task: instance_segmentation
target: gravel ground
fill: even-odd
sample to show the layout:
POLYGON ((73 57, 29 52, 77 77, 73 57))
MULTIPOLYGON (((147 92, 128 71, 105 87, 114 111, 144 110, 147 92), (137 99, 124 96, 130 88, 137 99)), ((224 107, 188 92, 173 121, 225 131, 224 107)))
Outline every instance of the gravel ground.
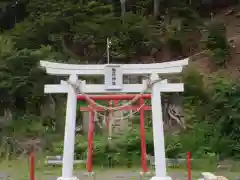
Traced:
MULTIPOLYGON (((105 172, 101 172, 95 173, 95 176, 89 176, 81 172, 75 173, 75 174, 79 179, 80 180, 149 180, 151 176, 147 176, 141 177, 140 176, 139 172, 123 171, 116 171, 112 170, 112 171, 105 172)), ((179 172, 173 172, 175 173, 171 173, 170 175, 173 179, 174 180, 187 180, 187 178, 183 173, 179 172)), ((49 180, 57 180, 55 179, 58 177, 54 176, 49 177, 49 176, 45 178, 49 180)))
MULTIPOLYGON (((148 176, 141 177, 139 171, 140 170, 135 170, 131 169, 127 170, 127 169, 122 170, 114 169, 99 169, 97 170, 96 171, 95 176, 88 176, 84 170, 77 170, 76 169, 75 174, 79 179, 80 180, 148 180, 152 177, 150 175, 148 176)), ((6 172, 3 168, 0 168, 0 180, 29 180, 29 170, 26 168, 24 166, 22 170, 20 165, 17 169, 17 167, 11 167, 9 171, 6 168, 6 172)), ((59 168, 50 168, 52 169, 46 168, 37 168, 37 171, 35 175, 35 180, 57 180, 57 179, 61 173, 61 169, 59 168)), ((177 170, 170 170, 169 175, 174 180, 187 180, 187 172, 184 170, 179 170, 175 169, 177 170)), ((217 175, 225 176, 230 180, 235 180, 239 176, 239 172, 229 172, 223 171, 221 172, 216 172, 217 175)), ((193 179, 197 179, 198 176, 199 178, 200 172, 198 171, 193 171, 192 173, 193 179)))
MULTIPOLYGON (((94 175, 96 176, 88 176, 85 172, 81 171, 77 171, 75 174, 79 179, 80 180, 148 180, 152 177, 151 176, 147 176, 141 177, 139 173, 140 172, 135 171, 125 170, 110 170, 106 171, 99 171, 94 175)), ((29 175, 14 171, 14 174, 2 172, 0 170, 0 180, 29 180, 29 175)), ((36 173, 35 180, 57 180, 58 176, 58 175, 62 174, 60 172, 46 171, 36 173)), ((169 172, 170 178, 171 176, 173 180, 187 180, 187 172, 183 171, 179 171, 174 172, 169 172)), ((239 175, 239 173, 233 173, 235 174, 230 173, 232 174, 227 176, 229 180, 236 180, 236 177, 240 176, 239 175)), ((197 179, 198 176, 199 178, 200 172, 194 172, 193 175, 193 179, 197 179)), ((219 175, 226 175, 223 173, 216 173, 219 175)))

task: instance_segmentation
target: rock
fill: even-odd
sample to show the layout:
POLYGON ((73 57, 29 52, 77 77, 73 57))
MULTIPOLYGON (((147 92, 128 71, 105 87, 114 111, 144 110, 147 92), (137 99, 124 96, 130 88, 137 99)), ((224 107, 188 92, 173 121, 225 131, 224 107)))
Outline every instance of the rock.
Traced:
POLYGON ((0 179, 6 180, 10 178, 10 177, 7 173, 1 172, 0 173, 0 179))
POLYGON ((217 176, 217 180, 228 180, 226 177, 222 176, 217 176))
POLYGON ((216 177, 213 173, 207 172, 202 172, 200 175, 199 179, 197 180, 217 180, 217 175, 216 177))

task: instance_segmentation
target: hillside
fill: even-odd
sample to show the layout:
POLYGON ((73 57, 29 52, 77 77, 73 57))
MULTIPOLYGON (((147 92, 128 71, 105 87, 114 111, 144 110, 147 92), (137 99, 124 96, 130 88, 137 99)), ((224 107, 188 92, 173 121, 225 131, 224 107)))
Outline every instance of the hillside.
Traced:
MULTIPOLYGON (((238 5, 236 1, 201 1, 167 0, 160 1, 144 0, 130 0, 122 4, 117 0, 108 1, 102 0, 83 1, 61 0, 49 0, 45 1, 35 0, 20 0, 1 3, 0 20, 0 114, 1 156, 9 156, 14 157, 27 154, 33 144, 41 152, 62 153, 63 136, 66 98, 62 95, 44 95, 43 88, 46 83, 58 83, 62 78, 48 76, 39 66, 39 60, 48 60, 67 63, 103 64, 107 62, 106 43, 107 38, 111 40, 110 55, 110 63, 149 63, 170 61, 187 57, 192 57, 189 67, 184 71, 182 80, 185 84, 185 93, 181 94, 171 94, 166 96, 164 123, 169 123, 169 112, 173 113, 176 119, 181 119, 184 115, 184 121, 188 128, 184 129, 180 127, 181 132, 175 136, 170 133, 166 135, 166 148, 168 157, 180 157, 187 151, 192 151, 195 157, 200 158, 214 154, 214 158, 239 158, 239 134, 240 84, 238 79, 240 67, 239 55, 240 49, 240 33, 238 5), (227 151, 221 147, 228 147, 227 151)), ((134 130, 126 132, 110 149, 103 130, 96 130, 96 143, 102 145, 96 156, 100 162, 108 150, 114 155, 121 151, 128 157, 128 151, 140 155, 139 146, 140 140, 138 134, 139 119, 136 115, 134 130), (128 144, 126 149, 122 148, 123 144, 128 144)), ((87 146, 84 132, 76 130, 76 156, 85 153, 87 146)), ((146 128, 147 132, 148 152, 153 152, 151 120, 151 115, 148 115, 149 123, 146 128)), ((77 121, 79 128, 83 123, 83 116, 79 111, 77 121)), ((92 82, 99 82, 98 77, 86 78, 92 82)), ((123 158, 122 165, 128 160, 123 158)))
MULTIPOLYGON (((239 62, 240 54, 240 35, 239 12, 237 8, 235 7, 230 7, 222 9, 213 17, 213 18, 222 21, 226 26, 226 37, 231 45, 232 46, 231 55, 231 59, 227 64, 227 66, 220 70, 220 71, 225 73, 234 77, 239 77, 240 73, 240 60, 239 62)), ((209 53, 208 55, 205 51, 201 51, 191 56, 192 58, 192 66, 197 69, 203 74, 207 73, 207 74, 218 71, 214 65, 209 58, 209 53)))

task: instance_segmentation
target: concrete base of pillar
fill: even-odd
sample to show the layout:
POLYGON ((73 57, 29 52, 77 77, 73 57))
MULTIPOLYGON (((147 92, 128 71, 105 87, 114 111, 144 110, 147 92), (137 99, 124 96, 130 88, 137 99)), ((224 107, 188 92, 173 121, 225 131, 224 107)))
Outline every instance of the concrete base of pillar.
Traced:
POLYGON ((74 177, 68 178, 60 177, 56 179, 59 180, 80 180, 76 177, 74 177))
POLYGON ((159 177, 155 176, 150 179, 151 180, 172 180, 172 178, 167 176, 165 177, 159 177))

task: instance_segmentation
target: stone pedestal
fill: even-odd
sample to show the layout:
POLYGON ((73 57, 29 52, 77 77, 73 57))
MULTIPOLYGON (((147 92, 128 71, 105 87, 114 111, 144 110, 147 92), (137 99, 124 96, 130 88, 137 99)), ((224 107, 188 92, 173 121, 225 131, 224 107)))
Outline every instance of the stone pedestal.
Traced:
POLYGON ((66 178, 60 177, 56 180, 80 180, 76 177, 66 178))
POLYGON ((165 177, 155 177, 157 176, 153 177, 149 180, 172 180, 172 178, 167 176, 165 177))

